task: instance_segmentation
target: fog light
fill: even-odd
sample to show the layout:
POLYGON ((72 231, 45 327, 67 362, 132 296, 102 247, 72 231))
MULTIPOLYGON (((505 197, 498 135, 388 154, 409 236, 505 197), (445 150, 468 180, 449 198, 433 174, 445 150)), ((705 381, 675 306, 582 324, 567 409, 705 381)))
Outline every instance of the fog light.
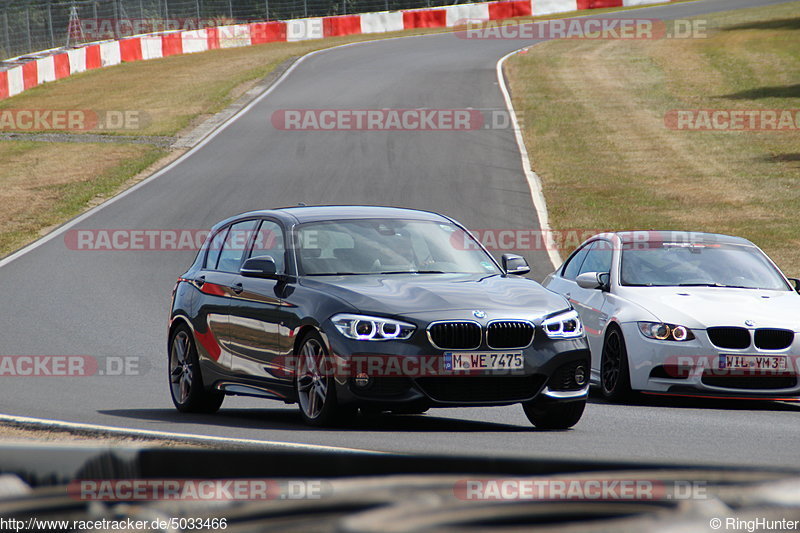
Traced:
POLYGON ((365 373, 359 373, 353 380, 356 386, 361 387, 367 387, 370 383, 370 377, 365 373))
POLYGON ((586 367, 583 365, 579 365, 575 368, 574 379, 575 383, 579 386, 583 386, 586 382, 587 378, 586 367))

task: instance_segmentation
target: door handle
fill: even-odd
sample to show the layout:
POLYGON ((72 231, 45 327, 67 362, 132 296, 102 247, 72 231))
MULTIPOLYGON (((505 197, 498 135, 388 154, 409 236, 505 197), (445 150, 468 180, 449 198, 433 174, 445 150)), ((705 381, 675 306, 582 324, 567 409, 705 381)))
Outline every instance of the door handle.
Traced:
POLYGON ((233 291, 237 294, 240 294, 243 290, 243 284, 241 283, 236 283, 231 287, 233 291))

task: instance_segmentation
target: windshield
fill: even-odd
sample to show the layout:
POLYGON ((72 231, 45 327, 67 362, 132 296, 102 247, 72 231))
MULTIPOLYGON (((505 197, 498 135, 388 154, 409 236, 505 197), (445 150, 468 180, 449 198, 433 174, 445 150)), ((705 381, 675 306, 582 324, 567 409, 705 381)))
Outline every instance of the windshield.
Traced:
POLYGON ((622 252, 621 267, 621 284, 631 286, 703 286, 774 290, 791 290, 777 270, 759 249, 751 246, 726 244, 696 244, 657 242, 624 245, 622 252))
POLYGON ((414 220, 380 219, 314 222, 301 225, 296 229, 295 238, 299 270, 303 275, 312 276, 335 275, 394 274, 415 273, 419 274, 460 273, 493 275, 502 273, 492 259, 469 234, 457 226, 449 223, 414 220))

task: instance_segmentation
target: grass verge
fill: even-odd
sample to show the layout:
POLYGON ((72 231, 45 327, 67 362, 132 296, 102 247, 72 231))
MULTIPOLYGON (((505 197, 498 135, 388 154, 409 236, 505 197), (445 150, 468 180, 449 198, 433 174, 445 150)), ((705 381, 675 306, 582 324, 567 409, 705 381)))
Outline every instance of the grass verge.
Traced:
POLYGON ((545 42, 511 58, 505 65, 516 111, 522 118, 524 136, 534 169, 541 178, 553 229, 613 230, 624 229, 665 229, 719 232, 747 237, 766 250, 786 272, 799 275, 800 247, 796 214, 800 209, 800 131, 765 132, 698 131, 672 130, 665 126, 665 113, 678 109, 800 109, 800 1, 704 16, 709 29, 706 38, 623 41, 562 40, 545 42))
POLYGON ((4 207, 0 216, 0 253, 12 251, 39 237, 43 229, 59 224, 85 209, 111 196, 126 185, 128 181, 165 155, 167 151, 148 145, 105 143, 56 143, 5 141, 0 143, 0 202, 4 207))

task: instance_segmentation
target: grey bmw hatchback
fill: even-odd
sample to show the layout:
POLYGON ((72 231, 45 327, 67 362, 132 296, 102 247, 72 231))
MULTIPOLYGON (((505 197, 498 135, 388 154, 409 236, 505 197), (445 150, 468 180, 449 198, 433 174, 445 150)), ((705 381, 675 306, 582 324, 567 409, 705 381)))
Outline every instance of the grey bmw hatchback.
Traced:
POLYGON ((589 349, 580 319, 566 299, 521 276, 530 271, 526 260, 506 253, 498 263, 460 223, 437 213, 389 207, 355 206, 301 206, 243 213, 215 225, 190 268, 178 278, 173 294, 168 331, 169 387, 176 409, 185 412, 216 412, 227 395, 251 396, 298 404, 302 418, 311 425, 333 425, 355 415, 357 410, 420 413, 435 407, 522 405, 529 420, 538 428, 565 429, 577 424, 584 410, 589 387, 589 349))

